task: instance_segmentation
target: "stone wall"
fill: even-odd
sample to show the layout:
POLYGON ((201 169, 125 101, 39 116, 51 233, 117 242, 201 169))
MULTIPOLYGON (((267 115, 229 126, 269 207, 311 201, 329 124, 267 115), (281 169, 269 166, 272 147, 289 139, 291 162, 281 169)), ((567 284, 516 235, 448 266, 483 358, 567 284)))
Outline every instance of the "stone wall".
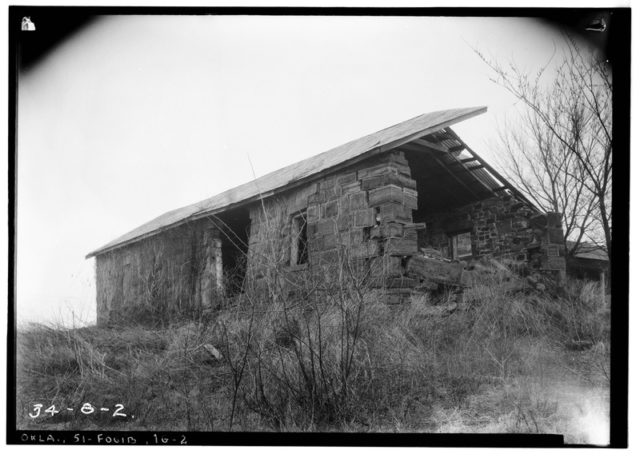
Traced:
POLYGON ((342 260, 348 260, 357 266, 371 272, 375 277, 386 276, 386 286, 410 287, 411 280, 402 278, 402 257, 417 253, 417 232, 412 222, 412 211, 417 208, 416 182, 411 177, 409 166, 402 152, 392 152, 326 176, 312 184, 269 199, 251 209, 251 234, 249 244, 248 275, 258 282, 274 281, 269 276, 276 265, 280 276, 298 277, 306 273, 334 273, 342 260), (304 265, 295 265, 291 260, 292 229, 293 219, 302 212, 306 215, 307 226, 308 260, 304 265))
POLYGON ((185 313, 191 309, 210 306, 215 300, 219 279, 219 269, 221 261, 220 239, 216 231, 206 220, 180 226, 136 243, 100 255, 96 257, 97 318, 98 326, 117 319, 119 313, 127 310, 141 313, 152 311, 158 314, 185 313))
POLYGON ((450 235, 470 231, 473 257, 489 256, 500 259, 521 261, 533 269, 561 272, 565 270, 563 233, 561 215, 556 213, 542 214, 511 196, 490 198, 441 213, 425 215, 422 219, 426 225, 425 229, 419 233, 419 244, 421 248, 433 248, 439 251, 446 257, 450 257, 450 235))

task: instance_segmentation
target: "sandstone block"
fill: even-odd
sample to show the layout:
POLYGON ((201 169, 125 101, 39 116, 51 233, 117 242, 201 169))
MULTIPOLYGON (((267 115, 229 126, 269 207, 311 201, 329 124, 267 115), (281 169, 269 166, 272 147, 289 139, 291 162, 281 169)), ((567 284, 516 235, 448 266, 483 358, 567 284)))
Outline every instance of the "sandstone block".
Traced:
POLYGON ((385 246, 385 253, 397 256, 402 255, 402 256, 415 254, 418 252, 416 240, 411 240, 400 238, 391 238, 386 241, 385 246))
POLYGON ((368 200, 370 206, 378 206, 382 204, 393 202, 401 204, 403 203, 403 195, 402 188, 396 185, 387 185, 382 187, 370 190, 368 193, 368 200))
POLYGON ((354 212, 354 226, 357 227, 374 226, 375 222, 375 213, 373 209, 365 209, 363 210, 358 210, 354 212))

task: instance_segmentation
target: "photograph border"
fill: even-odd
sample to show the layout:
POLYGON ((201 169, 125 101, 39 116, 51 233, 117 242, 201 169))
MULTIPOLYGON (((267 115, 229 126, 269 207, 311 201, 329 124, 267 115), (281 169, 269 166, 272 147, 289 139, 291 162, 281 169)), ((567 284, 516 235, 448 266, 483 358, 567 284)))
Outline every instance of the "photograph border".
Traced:
POLYGON ((610 448, 626 448, 628 443, 629 254, 630 112, 631 14, 631 8, 381 8, 295 7, 73 7, 10 6, 8 18, 9 38, 8 199, 8 326, 7 357, 7 444, 140 444, 180 445, 183 441, 190 445, 351 446, 412 447, 529 447, 600 448, 596 446, 563 444, 561 435, 496 434, 333 433, 293 433, 137 431, 78 431, 16 430, 16 297, 17 173, 17 127, 20 17, 27 15, 53 15, 63 17, 71 15, 187 15, 316 16, 370 16, 535 17, 554 24, 571 26, 577 16, 606 10, 611 13, 610 35, 605 53, 613 68, 613 134, 617 151, 612 181, 613 192, 612 215, 616 234, 611 261, 611 349, 610 448))

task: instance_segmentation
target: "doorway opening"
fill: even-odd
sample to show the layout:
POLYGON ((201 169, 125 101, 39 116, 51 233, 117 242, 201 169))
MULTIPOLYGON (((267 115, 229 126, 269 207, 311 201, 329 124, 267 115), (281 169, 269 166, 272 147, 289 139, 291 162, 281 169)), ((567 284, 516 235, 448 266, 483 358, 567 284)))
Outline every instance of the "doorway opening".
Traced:
POLYGON ((215 216, 216 225, 220 231, 221 237, 222 267, 222 285, 223 291, 226 296, 235 296, 243 292, 244 281, 246 273, 248 247, 250 228, 250 219, 248 209, 240 207, 215 216))

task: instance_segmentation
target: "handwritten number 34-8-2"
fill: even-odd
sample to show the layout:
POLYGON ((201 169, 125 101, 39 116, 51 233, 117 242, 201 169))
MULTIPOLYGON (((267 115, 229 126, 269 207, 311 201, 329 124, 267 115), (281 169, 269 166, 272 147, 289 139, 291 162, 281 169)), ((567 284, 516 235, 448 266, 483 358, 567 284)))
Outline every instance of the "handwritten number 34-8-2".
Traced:
MULTIPOLYGON (((84 403, 80 409, 80 412, 86 415, 92 414, 97 410, 94 406, 89 403, 84 403)), ((45 406, 42 404, 34 404, 33 413, 29 413, 29 417, 34 419, 39 417, 43 411, 41 409, 45 406)), ((126 417, 127 415, 121 411, 125 408, 122 404, 115 404, 115 409, 112 415, 114 417, 126 417)), ((49 413, 52 417, 53 416, 61 411, 60 410, 56 410, 55 405, 51 405, 50 407, 44 410, 45 413, 49 413)), ((104 408, 100 408, 99 411, 103 412, 107 412, 111 409, 104 408)), ((72 411, 74 409, 67 408, 68 411, 72 411)))

